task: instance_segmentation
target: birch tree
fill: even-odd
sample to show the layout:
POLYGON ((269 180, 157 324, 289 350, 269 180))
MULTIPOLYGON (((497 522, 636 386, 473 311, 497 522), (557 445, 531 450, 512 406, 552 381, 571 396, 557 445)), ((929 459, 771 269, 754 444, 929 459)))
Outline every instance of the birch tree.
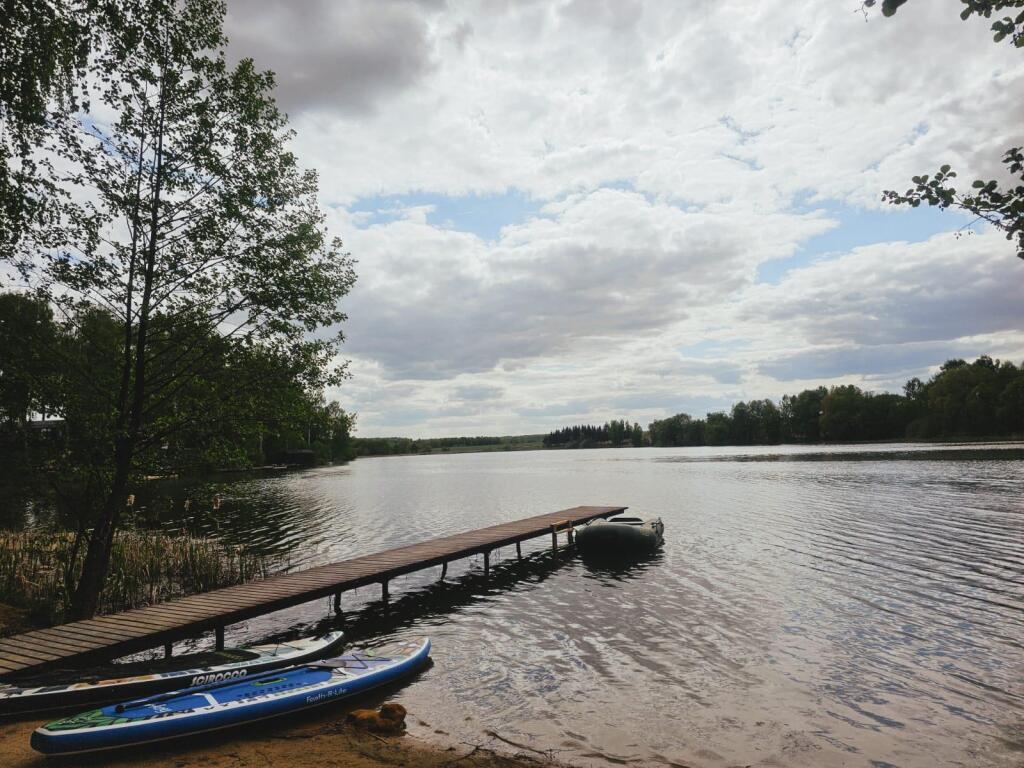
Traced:
POLYGON ((287 147, 291 134, 272 97, 274 78, 247 59, 230 66, 224 54, 224 4, 216 0, 125 0, 106 8, 117 34, 94 36, 73 103, 88 104, 89 110, 53 104, 31 161, 47 183, 46 214, 25 223, 24 232, 7 255, 22 281, 72 322, 94 308, 112 314, 120 331, 107 414, 103 417, 111 453, 104 462, 103 495, 91 525, 84 567, 72 604, 76 619, 93 615, 107 571, 112 540, 133 482, 151 456, 177 432, 203 419, 182 398, 200 382, 210 354, 257 349, 291 362, 303 385, 315 390, 338 380, 341 371, 330 366, 341 340, 339 301, 355 281, 352 260, 328 234, 316 201, 317 181, 314 172, 302 170, 287 147))

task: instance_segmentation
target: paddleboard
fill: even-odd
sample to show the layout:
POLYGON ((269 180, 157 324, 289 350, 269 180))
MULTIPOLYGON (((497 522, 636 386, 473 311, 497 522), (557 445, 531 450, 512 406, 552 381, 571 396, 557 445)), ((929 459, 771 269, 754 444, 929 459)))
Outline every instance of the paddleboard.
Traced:
POLYGON ((50 723, 35 730, 31 739, 32 747, 49 756, 78 754, 145 744, 252 723, 345 699, 409 675, 427 661, 430 650, 430 639, 418 638, 394 642, 369 650, 354 651, 315 663, 273 671, 236 682, 216 683, 104 707, 50 723))
POLYGON ((4 685, 0 684, 0 715, 19 714, 83 706, 154 694, 211 683, 240 679, 274 669, 308 662, 337 652, 343 640, 343 633, 339 631, 289 642, 228 649, 180 656, 167 661, 115 664, 91 671, 69 670, 48 674, 46 678, 4 685))

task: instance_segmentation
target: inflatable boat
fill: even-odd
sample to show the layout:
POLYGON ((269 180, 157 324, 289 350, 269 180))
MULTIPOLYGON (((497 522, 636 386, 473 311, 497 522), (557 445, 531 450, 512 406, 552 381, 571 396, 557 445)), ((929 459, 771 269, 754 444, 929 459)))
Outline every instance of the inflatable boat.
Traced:
POLYGON ((576 544, 581 553, 586 555, 618 556, 655 551, 663 542, 664 526, 660 518, 645 520, 635 517, 620 516, 608 520, 600 519, 592 521, 575 532, 576 544))

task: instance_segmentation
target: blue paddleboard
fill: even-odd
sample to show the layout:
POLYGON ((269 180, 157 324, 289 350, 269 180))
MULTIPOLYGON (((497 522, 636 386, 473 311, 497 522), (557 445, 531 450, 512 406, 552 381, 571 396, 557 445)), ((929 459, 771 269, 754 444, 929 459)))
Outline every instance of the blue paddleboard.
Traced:
POLYGON ((396 680, 416 670, 428 659, 430 648, 429 638, 420 638, 394 642, 371 650, 355 651, 319 662, 256 675, 237 682, 211 684, 108 706, 52 722, 38 728, 32 733, 31 744, 34 749, 51 756, 76 754, 143 744, 221 729, 291 713, 350 697, 396 680))
POLYGON ((117 664, 94 670, 53 672, 42 678, 17 684, 0 684, 0 715, 29 713, 55 709, 81 708, 206 684, 239 679, 274 669, 308 663, 341 650, 343 632, 332 632, 325 635, 287 642, 182 655, 166 661, 117 664))

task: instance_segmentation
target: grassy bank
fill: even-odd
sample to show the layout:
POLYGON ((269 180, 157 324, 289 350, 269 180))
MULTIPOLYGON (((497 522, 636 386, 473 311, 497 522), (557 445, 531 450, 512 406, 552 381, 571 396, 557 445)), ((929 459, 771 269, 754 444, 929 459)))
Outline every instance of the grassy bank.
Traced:
MULTIPOLYGON (((268 566, 265 559, 241 548, 231 547, 213 539, 159 532, 123 531, 115 536, 109 575, 100 598, 100 613, 118 612, 168 600, 173 598, 250 581, 264 577, 268 566)), ((59 623, 66 615, 84 557, 85 542, 77 542, 74 533, 42 530, 0 533, 0 602, 24 610, 31 624, 43 626, 59 623)))

